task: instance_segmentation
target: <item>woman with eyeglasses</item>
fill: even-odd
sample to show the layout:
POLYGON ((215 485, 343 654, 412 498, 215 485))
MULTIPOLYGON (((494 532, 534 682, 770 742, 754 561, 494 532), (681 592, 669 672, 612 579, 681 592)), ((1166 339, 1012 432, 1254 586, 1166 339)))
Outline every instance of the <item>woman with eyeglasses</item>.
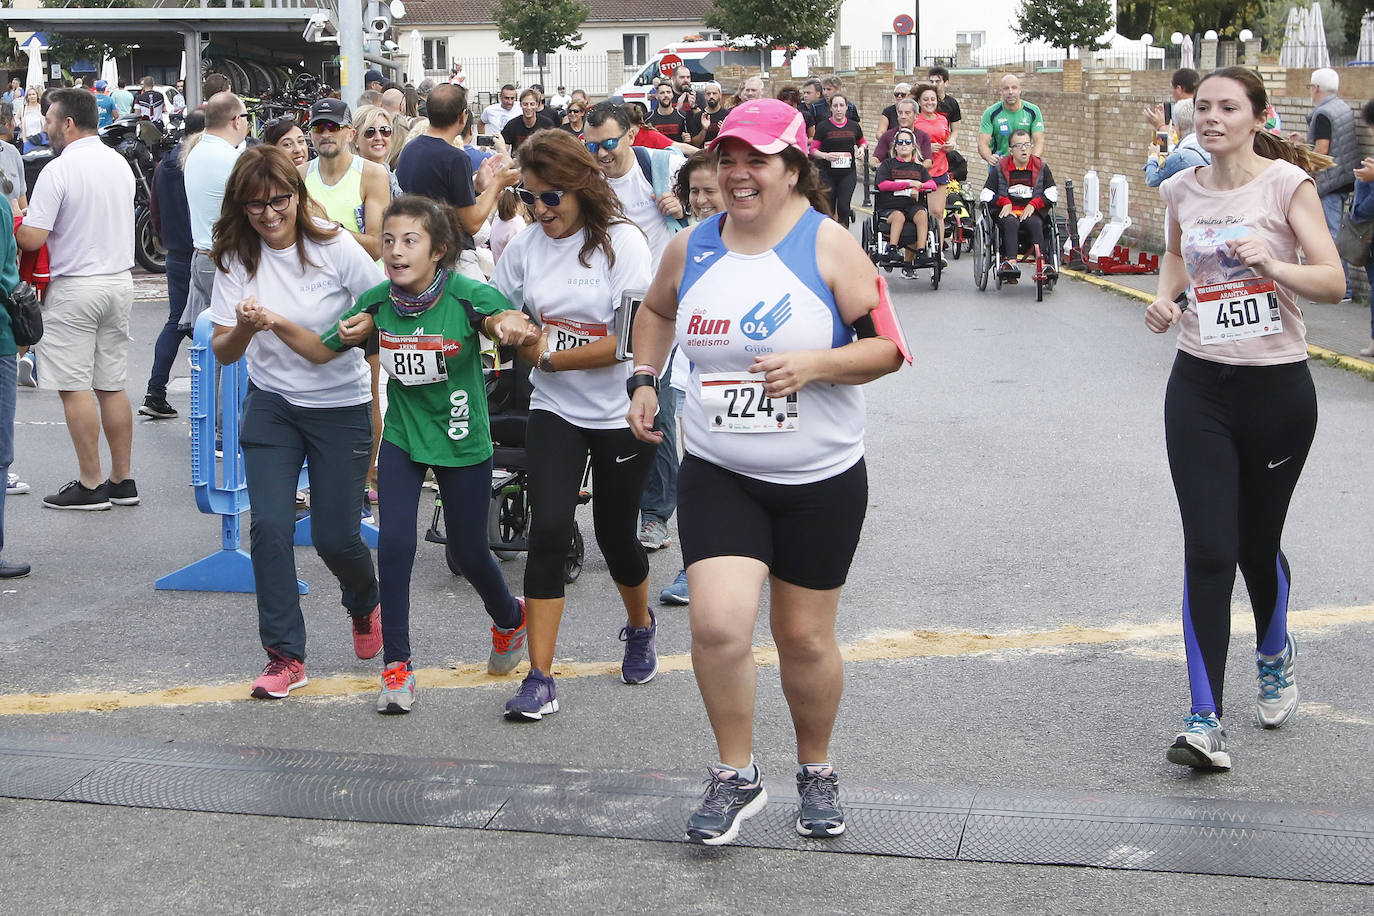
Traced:
POLYGON ((262 143, 283 149, 291 159, 293 164, 298 167, 306 165, 310 159, 311 149, 304 133, 294 114, 290 114, 271 119, 264 123, 260 136, 262 143))
MULTIPOLYGON (((334 327, 359 297, 385 279, 380 268, 351 234, 316 216, 303 177, 282 149, 264 144, 245 149, 230 172, 211 256, 218 271, 212 292, 213 350, 224 365, 246 356, 251 383, 242 407, 240 439, 253 514, 249 545, 256 584, 260 639, 270 659, 251 691, 258 698, 281 698, 305 683, 306 634, 297 588, 293 543, 297 479, 307 459, 312 498, 312 532, 315 549, 340 583, 343 604, 352 621, 354 649, 359 658, 374 658, 382 646, 378 584, 369 550, 360 537, 363 491, 371 445, 371 393, 368 368, 361 350, 350 348, 325 365, 316 365, 298 354, 290 342, 310 341, 334 327)), ((363 343, 368 320, 356 317, 338 327, 341 339, 350 344, 363 343)))
POLYGON ((564 602, 563 564, 572 536, 583 472, 590 454, 593 479, 593 516, 596 539, 628 615, 619 637, 626 645, 621 672, 625 684, 645 684, 657 673, 654 618, 648 607, 648 560, 636 529, 641 494, 656 446, 635 439, 627 424, 629 363, 617 360, 613 316, 625 292, 648 289, 652 261, 646 237, 627 217, 587 146, 565 131, 547 130, 534 133, 518 151, 523 184, 515 191, 532 211, 537 225, 513 237, 497 265, 491 282, 515 307, 522 307, 543 327, 539 340, 521 348, 521 356, 535 367, 526 441, 532 518, 524 582, 530 670, 516 695, 505 704, 508 719, 535 721, 560 709, 551 670, 564 602))
POLYGON ((867 144, 859 121, 847 117, 849 105, 845 97, 837 91, 829 102, 831 117, 816 124, 812 144, 812 157, 820 163, 820 174, 829 187, 835 219, 847 228, 852 221, 852 199, 856 184, 858 147, 867 144))
POLYGON ((406 132, 397 128, 389 112, 379 106, 367 105, 359 108, 352 118, 355 150, 365 159, 381 165, 387 169, 392 199, 399 197, 402 192, 394 171, 406 132))

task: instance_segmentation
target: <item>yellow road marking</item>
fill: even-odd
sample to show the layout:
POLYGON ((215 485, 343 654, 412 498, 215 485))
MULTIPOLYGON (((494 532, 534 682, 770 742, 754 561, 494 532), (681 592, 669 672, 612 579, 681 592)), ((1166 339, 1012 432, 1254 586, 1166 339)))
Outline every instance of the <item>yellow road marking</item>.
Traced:
MULTIPOLYGON (((840 648, 848 663, 942 657, 966 657, 1000 651, 1052 650, 1075 646, 1129 643, 1181 637, 1181 624, 1176 618, 1152 623, 1101 627, 1065 626, 1048 630, 990 633, 926 630, 877 632, 840 648)), ((214 685, 187 685, 142 692, 117 691, 13 694, 0 696, 0 716, 105 711, 146 707, 175 707, 248 700, 248 685, 243 682, 214 685)), ((417 679, 426 690, 516 685, 516 674, 498 678, 487 674, 483 665, 465 665, 454 668, 428 668, 416 670, 417 679)), ((1326 607, 1290 612, 1289 621, 1294 630, 1307 631, 1362 624, 1374 623, 1374 604, 1350 607, 1326 607)), ((333 697, 367 694, 377 690, 378 678, 370 676, 338 675, 314 678, 294 696, 333 697)), ((619 662, 570 662, 555 664, 554 675, 562 679, 619 676, 619 662)), ((659 656, 660 672, 690 671, 690 654, 659 656)), ((758 665, 774 668, 779 662, 775 647, 759 646, 754 652, 758 665)), ((1238 633, 1253 624, 1247 608, 1234 614, 1233 627, 1238 633)))

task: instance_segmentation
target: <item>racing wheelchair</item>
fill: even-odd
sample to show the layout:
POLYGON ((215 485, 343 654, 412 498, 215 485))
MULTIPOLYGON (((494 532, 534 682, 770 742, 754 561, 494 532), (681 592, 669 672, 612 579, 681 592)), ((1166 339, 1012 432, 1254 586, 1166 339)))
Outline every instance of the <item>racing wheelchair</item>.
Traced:
MULTIPOLYGON (((514 357, 514 348, 500 347, 483 353, 490 427, 494 447, 490 505, 488 509, 488 545, 499 559, 508 560, 527 550, 532 511, 528 498, 528 468, 525 449, 525 439, 532 388, 529 378, 529 367, 519 365, 514 357)), ((563 582, 571 584, 580 576, 585 556, 585 541, 575 522, 563 566, 563 582)), ((446 544, 441 498, 436 494, 431 525, 424 535, 427 542, 446 544)), ((590 462, 588 458, 577 503, 584 506, 590 499, 590 462)), ((446 548, 446 561, 453 575, 462 575, 454 559, 446 548)))
MULTIPOLYGON (((1016 263, 1033 265, 1037 301, 1043 301, 1045 292, 1053 290, 1060 274, 1060 231, 1054 208, 1058 195, 1055 187, 1045 189, 1044 198, 1050 206, 1038 212, 1043 221, 1045 245, 1044 249, 1031 243, 1028 226, 1021 224, 1019 231, 1016 263)), ((997 267, 1001 256, 1001 226, 996 216, 994 192, 985 186, 979 197, 972 252, 975 283, 980 291, 985 291, 991 274, 995 279, 996 288, 1000 289, 1004 282, 1016 282, 1016 278, 1004 275, 997 267)))
MULTIPOLYGON (((887 220, 880 212, 875 204, 872 214, 862 227, 862 242, 864 249, 875 266, 890 273, 893 269, 900 269, 908 279, 914 279, 920 270, 931 270, 931 289, 938 289, 942 275, 941 243, 942 235, 940 227, 929 225, 929 215, 924 249, 916 250, 917 228, 912 220, 903 225, 897 246, 891 245, 888 238, 891 228, 887 220), (903 250, 912 250, 915 255, 914 261, 905 261, 903 250)), ((934 182, 926 182, 926 191, 934 188, 934 182)), ((924 191, 919 196, 923 203, 927 195, 924 191)))

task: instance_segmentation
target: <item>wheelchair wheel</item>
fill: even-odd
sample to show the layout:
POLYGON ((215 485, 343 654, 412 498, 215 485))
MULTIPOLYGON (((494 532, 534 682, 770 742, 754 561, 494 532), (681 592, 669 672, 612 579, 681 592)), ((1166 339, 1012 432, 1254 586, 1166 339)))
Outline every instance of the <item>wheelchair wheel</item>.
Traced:
POLYGON ((530 520, 530 515, 523 487, 512 485, 501 490, 490 503, 488 514, 488 539, 496 556, 503 560, 513 559, 524 548, 530 520), (507 550, 496 545, 512 545, 507 550))
POLYGON ((951 256, 954 260, 958 260, 962 254, 965 240, 961 224, 956 214, 951 221, 948 235, 951 248, 951 256))
POLYGON ((579 528, 575 525, 567 556, 564 561, 563 576, 565 584, 571 584, 577 580, 582 570, 585 553, 585 544, 579 528))
POLYGON ((988 283, 988 274, 990 269, 991 243, 983 219, 975 222, 973 246, 971 250, 973 257, 973 270, 975 282, 979 291, 985 291, 988 283))
POLYGON ((930 231, 927 235, 926 255, 930 260, 932 270, 931 285, 933 289, 938 289, 942 273, 942 258, 940 234, 930 231))
POLYGON ((863 248, 870 258, 876 265, 879 259, 875 242, 875 235, 872 220, 865 220, 863 224, 861 232, 863 248))

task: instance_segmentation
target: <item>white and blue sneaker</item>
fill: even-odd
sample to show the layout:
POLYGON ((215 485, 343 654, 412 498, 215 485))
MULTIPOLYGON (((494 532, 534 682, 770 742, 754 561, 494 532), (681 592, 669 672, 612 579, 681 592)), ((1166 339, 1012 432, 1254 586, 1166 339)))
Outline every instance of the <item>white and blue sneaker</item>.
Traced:
POLYGON ((1296 651, 1294 638, 1289 633, 1283 653, 1273 657, 1256 654, 1258 673, 1258 694, 1255 715, 1258 723, 1262 728, 1273 729, 1282 726, 1296 710, 1298 703, 1298 689, 1296 684, 1294 666, 1296 651))
POLYGON ((711 766, 706 791, 699 806, 689 819, 685 836, 689 842, 711 846, 731 843, 738 835, 743 821, 753 816, 763 809, 767 801, 767 794, 762 784, 759 772, 752 781, 746 781, 733 769, 711 766))
POLYGON ((660 603, 667 605, 689 605, 689 591, 685 569, 679 571, 673 583, 663 589, 660 594, 660 603))
POLYGON ((1232 763, 1226 749, 1226 734, 1217 716, 1213 713, 1192 713, 1184 719, 1187 728, 1179 734, 1167 753, 1167 759, 1173 763, 1199 769, 1229 770, 1232 763))

